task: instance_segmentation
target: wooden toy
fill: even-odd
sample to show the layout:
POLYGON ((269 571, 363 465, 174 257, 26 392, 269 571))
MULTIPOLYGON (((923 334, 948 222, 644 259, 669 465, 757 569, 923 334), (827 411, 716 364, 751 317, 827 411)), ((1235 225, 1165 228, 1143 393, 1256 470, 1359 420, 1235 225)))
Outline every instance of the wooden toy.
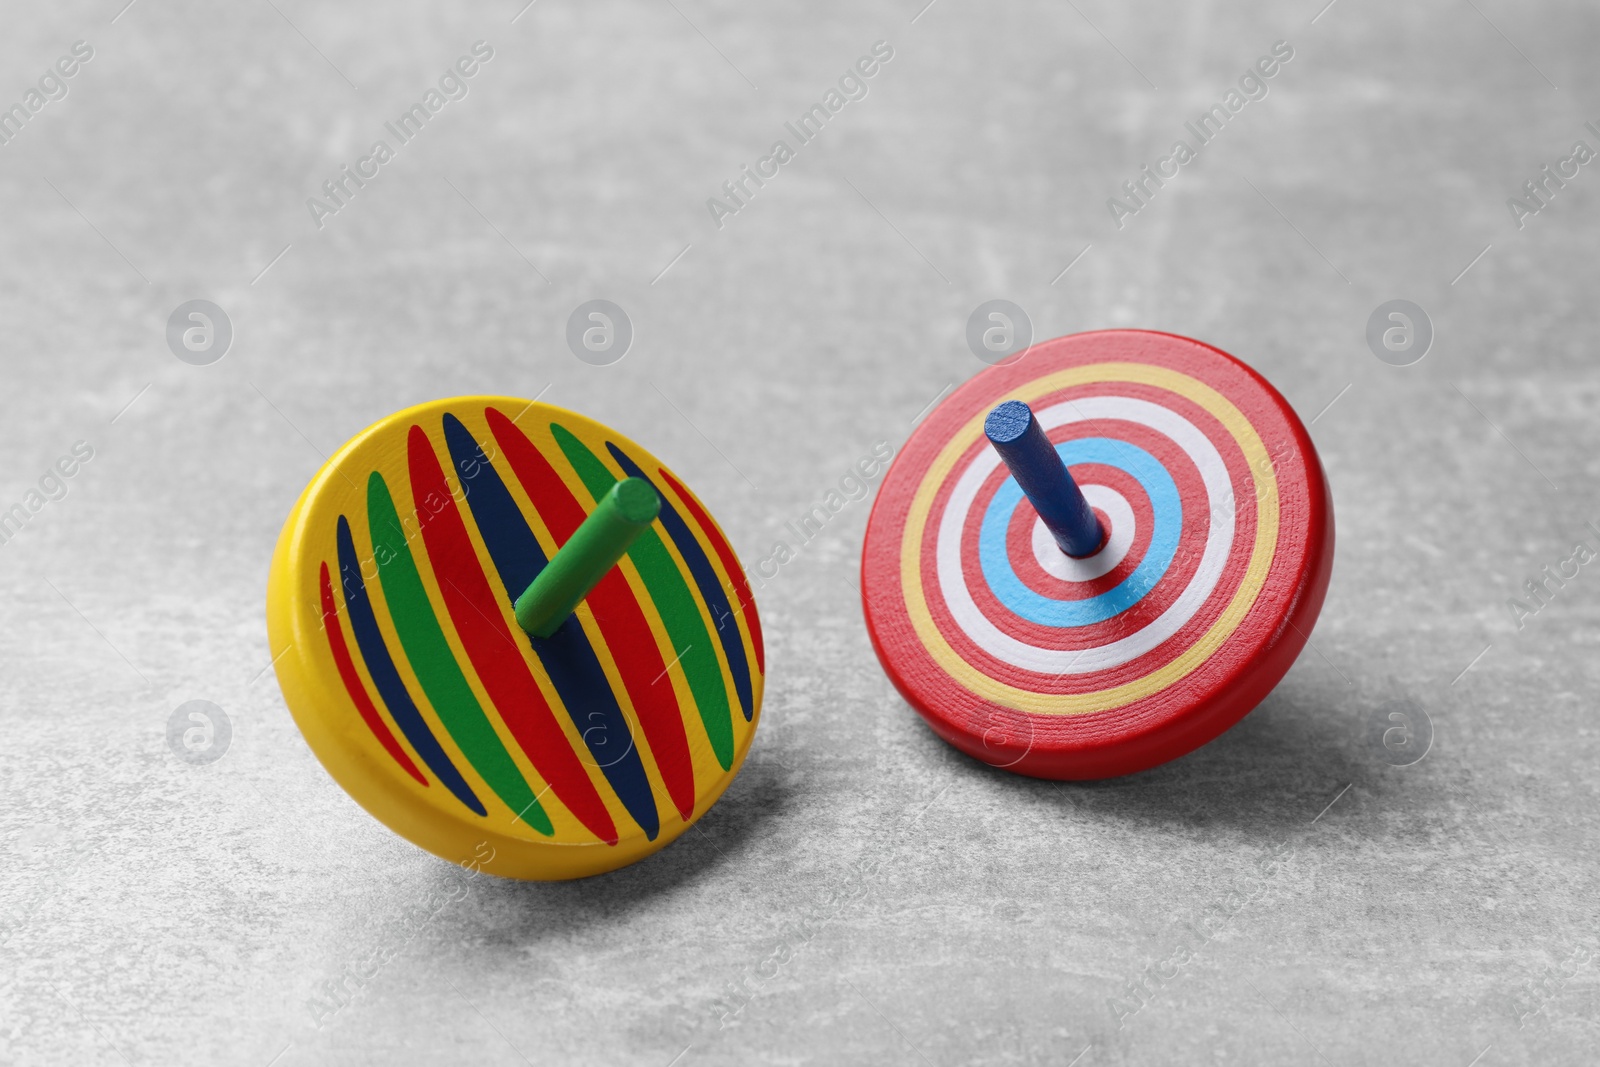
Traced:
POLYGON ((1126 774, 1164 763, 1211 740, 1255 707, 1285 674, 1307 641, 1326 594, 1333 557, 1333 502, 1313 444, 1294 411, 1263 377, 1219 349, 1176 335, 1115 329, 1071 336, 1033 346, 1022 358, 986 369, 953 393, 917 427, 886 475, 869 519, 862 559, 862 595, 868 629, 882 665, 901 693, 943 739, 980 760, 1039 778, 1088 779, 1126 774))
POLYGON ((755 604, 733 549, 699 500, 648 451, 595 421, 547 404, 497 397, 466 397, 423 404, 383 419, 344 445, 313 478, 287 519, 274 554, 267 598, 269 633, 286 702, 313 751, 340 785, 390 829, 437 855, 500 875, 540 880, 581 877, 622 867, 668 844, 713 805, 740 768, 759 719, 765 656, 755 604))

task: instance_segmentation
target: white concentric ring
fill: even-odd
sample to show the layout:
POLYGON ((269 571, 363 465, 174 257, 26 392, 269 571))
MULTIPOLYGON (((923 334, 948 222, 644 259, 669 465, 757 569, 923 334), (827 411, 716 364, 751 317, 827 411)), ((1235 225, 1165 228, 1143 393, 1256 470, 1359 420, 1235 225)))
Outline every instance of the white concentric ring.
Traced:
POLYGON ((961 569, 961 537, 976 496, 986 478, 1002 462, 993 448, 982 448, 958 479, 941 517, 936 545, 936 567, 941 594, 957 626, 985 652, 1010 665, 1033 672, 1058 675, 1085 674, 1120 666, 1148 653, 1179 631, 1199 610, 1218 583, 1233 546, 1235 530, 1230 477, 1222 457, 1207 436, 1177 412, 1142 399, 1122 396, 1095 396, 1066 401, 1034 414, 1045 431, 1079 421, 1112 418, 1145 426, 1171 439, 1196 465, 1206 490, 1209 519, 1204 552, 1192 579, 1166 611, 1139 630, 1102 646, 1078 650, 1045 648, 1026 643, 999 630, 976 606, 961 569))
POLYGON ((1111 572, 1127 555, 1135 539, 1137 531, 1134 512, 1127 500, 1112 487, 1096 484, 1084 484, 1079 487, 1089 504, 1107 515, 1111 531, 1104 545, 1095 553, 1087 557, 1075 558, 1062 551, 1041 519, 1035 518, 1031 536, 1031 545, 1036 561, 1045 572, 1063 581, 1078 582, 1091 581, 1111 572))

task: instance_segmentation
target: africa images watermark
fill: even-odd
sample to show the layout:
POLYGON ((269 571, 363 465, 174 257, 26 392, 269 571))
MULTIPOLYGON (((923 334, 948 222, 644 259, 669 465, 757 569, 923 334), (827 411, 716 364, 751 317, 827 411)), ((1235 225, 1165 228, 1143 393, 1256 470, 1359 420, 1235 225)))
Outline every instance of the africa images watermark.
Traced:
POLYGON ((7 544, 19 534, 25 525, 49 503, 64 499, 70 490, 69 481, 96 455, 93 447, 88 441, 80 440, 71 445, 70 454, 63 455, 38 478, 37 488, 30 488, 23 496, 21 501, 0 512, 0 544, 7 544))
MULTIPOLYGON (((1597 553, 1585 540, 1575 541, 1570 555, 1542 568, 1536 577, 1525 579, 1522 589, 1525 598, 1511 597, 1507 599, 1507 605, 1520 632, 1527 625, 1527 621, 1548 606, 1567 585, 1579 576, 1581 568, 1597 558, 1597 553)), ((1600 537, 1600 528, 1589 522, 1588 529, 1600 537)))
POLYGON ((31 119, 42 111, 48 103, 64 99, 69 93, 69 81, 96 55, 93 48, 87 41, 79 40, 71 46, 69 54, 61 56, 38 80, 36 87, 30 87, 23 95, 21 101, 0 112, 0 146, 9 145, 31 119))
POLYGON ((1147 207, 1158 190, 1181 173, 1181 169, 1197 159, 1202 151, 1249 102, 1264 99, 1270 91, 1268 82, 1295 56, 1294 48, 1284 39, 1272 44, 1270 55, 1262 56, 1238 78, 1238 88, 1230 88, 1218 102, 1195 119, 1185 122, 1185 128, 1196 140, 1194 145, 1181 138, 1175 141, 1169 154, 1158 159, 1153 166, 1145 164, 1136 176, 1124 182, 1122 188, 1127 200, 1113 196, 1106 200, 1111 219, 1120 231, 1126 224, 1125 220, 1147 207))
POLYGON ((814 504, 798 517, 785 522, 784 531, 790 537, 775 541, 771 550, 748 572, 751 582, 758 591, 778 575, 782 567, 797 558, 808 544, 820 535, 825 525, 850 503, 863 500, 869 495, 873 481, 887 466, 894 453, 894 447, 885 439, 874 443, 870 453, 864 455, 842 475, 837 484, 826 491, 820 503, 814 504))
POLYGON ((463 55, 439 77, 437 88, 431 88, 396 120, 383 125, 397 143, 394 148, 384 139, 375 141, 368 154, 357 159, 353 167, 349 164, 342 165, 338 174, 322 183, 325 199, 310 196, 305 203, 318 230, 324 228, 326 218, 341 211, 368 182, 377 178, 382 167, 394 159, 398 150, 419 135, 432 117, 440 113, 448 102, 464 99, 470 93, 470 82, 495 55, 494 50, 485 40, 472 43, 470 55, 463 55))
POLYGON ((229 749, 233 735, 231 719, 221 707, 209 700, 195 699, 187 701, 174 710, 168 720, 166 732, 168 745, 173 754, 186 763, 201 766, 213 763, 222 758, 229 749))
MULTIPOLYGON (((1527 218, 1537 214, 1549 205, 1558 191, 1565 188, 1567 181, 1577 177, 1581 169, 1595 158, 1596 152, 1583 140, 1576 140, 1568 156, 1558 159, 1553 168, 1549 163, 1542 166, 1539 175, 1525 182, 1522 188, 1524 196, 1507 198, 1507 208, 1519 231, 1525 227, 1527 218)), ((1585 128, 1600 138, 1600 129, 1593 121, 1585 122, 1585 128)))
MULTIPOLYGON (((848 103, 864 99, 869 91, 868 80, 875 76, 894 56, 894 49, 885 39, 873 43, 870 55, 862 56, 838 79, 837 86, 829 89, 820 101, 803 113, 797 120, 784 122, 784 127, 795 139, 798 146, 804 146, 817 137, 830 119, 841 112, 848 103)), ((742 165, 739 175, 723 183, 722 190, 727 200, 714 196, 707 199, 706 206, 717 229, 723 229, 725 217, 737 214, 769 180, 777 176, 781 168, 795 158, 798 150, 782 138, 773 143, 768 154, 757 161, 753 169, 749 164, 742 165)))

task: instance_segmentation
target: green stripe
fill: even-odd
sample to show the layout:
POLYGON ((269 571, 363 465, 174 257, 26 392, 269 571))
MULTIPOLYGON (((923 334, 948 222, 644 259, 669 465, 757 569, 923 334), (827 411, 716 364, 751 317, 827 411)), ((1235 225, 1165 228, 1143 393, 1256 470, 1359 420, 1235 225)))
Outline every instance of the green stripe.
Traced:
POLYGON ((384 479, 374 470, 368 481, 368 522, 384 596, 401 645, 424 692, 453 739, 481 777, 512 811, 536 831, 553 837, 554 826, 495 731, 464 676, 430 602, 384 479))
MULTIPOLYGON (((715 756, 723 769, 730 768, 733 753, 732 714, 717 649, 703 623, 698 603, 653 526, 643 531, 628 552, 653 600, 687 680, 715 756)), ((619 480, 590 450, 561 425, 551 424, 553 436, 596 502, 619 480)))

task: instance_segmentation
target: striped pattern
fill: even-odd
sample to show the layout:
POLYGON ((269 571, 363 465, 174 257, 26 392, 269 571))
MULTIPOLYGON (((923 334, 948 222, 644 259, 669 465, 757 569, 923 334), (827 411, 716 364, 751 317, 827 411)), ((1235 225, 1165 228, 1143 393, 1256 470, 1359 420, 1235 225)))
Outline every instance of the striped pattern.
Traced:
POLYGON ((362 506, 345 506, 325 534, 319 593, 327 649, 349 701, 350 731, 419 801, 506 829, 516 823, 556 843, 609 843, 681 830, 730 770, 753 725, 765 659, 754 604, 732 548, 698 501, 659 462, 584 419, 550 419, 551 408, 530 405, 520 424, 493 406, 464 404, 391 430, 392 440, 374 441, 370 469, 344 471, 352 483, 364 479, 362 506), (663 499, 660 518, 552 637, 534 639, 515 626, 512 604, 613 482, 628 475, 648 479, 663 499))
POLYGON ((1006 391, 1026 399, 1088 496, 1103 488, 1092 467, 1118 469, 1134 483, 1134 531, 1152 529, 1141 554, 1128 554, 1089 591, 1077 580, 1047 579, 1043 593, 1021 579, 1035 559, 1032 540, 1006 536, 1035 515, 981 432, 982 407, 924 470, 900 537, 905 623, 940 670, 997 707, 1037 714, 1067 715, 1101 712, 1155 697, 1183 681, 1238 629, 1260 593, 1275 553, 1280 516, 1276 479, 1257 431, 1231 401, 1189 373, 1126 362, 1071 366, 1006 391), (1180 545, 1200 562, 1194 567, 1172 566, 1180 545), (1173 472, 1192 486, 1185 500, 1173 472))
POLYGON ((881 485, 864 541, 861 588, 869 633, 887 673, 913 707, 948 741, 985 762, 1047 777, 1095 778, 1151 767, 1202 744, 1245 715, 1289 669, 1321 604, 1331 568, 1332 523, 1327 488, 1309 438, 1289 405, 1264 379, 1224 352, 1188 339, 1145 331, 1103 331, 1037 344, 1026 359, 985 369, 937 406, 913 431, 881 485), (1106 529, 1107 542, 1087 558, 1065 556, 983 433, 987 415, 999 402, 1025 402, 1106 529))

